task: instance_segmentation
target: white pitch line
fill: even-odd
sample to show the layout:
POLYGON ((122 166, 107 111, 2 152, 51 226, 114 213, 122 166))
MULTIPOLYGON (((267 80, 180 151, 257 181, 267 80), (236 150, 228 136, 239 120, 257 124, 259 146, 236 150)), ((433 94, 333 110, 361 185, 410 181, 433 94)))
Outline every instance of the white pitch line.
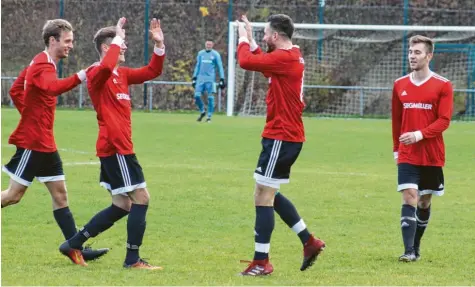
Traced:
MULTIPOLYGON (((143 165, 143 167, 150 168, 159 168, 168 169, 173 168, 186 169, 197 170, 230 171, 244 171, 253 172, 252 168, 225 167, 213 166, 215 167, 208 166, 188 164, 153 164, 149 165, 143 165)), ((297 169, 292 170, 292 173, 313 174, 343 176, 368 177, 388 178, 392 178, 395 176, 387 175, 366 173, 352 172, 344 172, 324 171, 320 171, 316 169, 301 169, 295 168, 297 169)), ((72 166, 97 165, 101 163, 98 161, 91 161, 87 162, 66 162, 62 165, 67 166, 72 166)))
MULTIPOLYGON (((78 150, 65 148, 58 148, 58 151, 65 152, 81 154, 95 154, 95 152, 85 151, 78 150)), ((11 148, 15 148, 16 150, 16 146, 12 145, 2 145, 2 147, 11 148)))
POLYGON ((97 161, 91 161, 89 162, 67 162, 63 163, 63 166, 73 166, 90 165, 97 165, 101 163, 97 161))

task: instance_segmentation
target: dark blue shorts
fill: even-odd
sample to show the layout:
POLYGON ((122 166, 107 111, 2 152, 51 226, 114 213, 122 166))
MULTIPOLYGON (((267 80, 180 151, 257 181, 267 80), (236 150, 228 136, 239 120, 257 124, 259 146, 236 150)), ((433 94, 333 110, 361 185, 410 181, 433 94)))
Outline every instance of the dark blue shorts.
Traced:
POLYGON ((100 157, 101 166, 100 179, 100 185, 109 190, 112 195, 121 194, 125 194, 133 191, 139 188, 146 188, 146 183, 142 169, 135 154, 125 155, 116 154, 108 157, 100 157))
POLYGON ((298 157, 302 149, 303 143, 289 142, 267 138, 263 138, 261 142, 262 144, 262 149, 258 161, 257 166, 254 172, 254 177, 257 183, 275 188, 279 188, 280 184, 289 182, 291 168, 298 157))
POLYGON ((419 195, 431 194, 440 196, 444 194, 444 178, 443 171, 442 167, 432 166, 422 166, 414 165, 406 163, 399 163, 398 166, 398 186, 397 190, 402 191, 409 188, 416 189, 418 190, 419 195))
POLYGON ((57 151, 53 152, 41 152, 17 147, 17 149, 11 160, 1 169, 5 172, 15 181, 25 186, 30 186, 35 176, 39 182, 48 182, 65 180, 65 177, 63 169, 62 161, 57 151))

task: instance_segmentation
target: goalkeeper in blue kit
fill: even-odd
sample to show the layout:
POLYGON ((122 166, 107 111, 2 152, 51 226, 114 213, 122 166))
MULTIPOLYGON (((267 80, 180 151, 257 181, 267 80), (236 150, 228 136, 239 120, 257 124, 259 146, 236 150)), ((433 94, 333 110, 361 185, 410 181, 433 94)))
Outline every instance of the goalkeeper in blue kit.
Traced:
POLYGON ((206 114, 203 102, 201 98, 202 93, 207 92, 208 102, 208 116, 206 122, 211 122, 211 118, 214 111, 214 107, 216 90, 215 82, 216 76, 216 69, 217 67, 220 77, 219 86, 221 89, 225 88, 224 75, 224 71, 220 54, 215 50, 213 49, 214 43, 210 40, 205 41, 205 49, 200 51, 197 56, 197 62, 194 71, 192 81, 192 85, 195 90, 194 99, 195 97, 195 103, 200 111, 200 115, 197 119, 200 123, 206 114))

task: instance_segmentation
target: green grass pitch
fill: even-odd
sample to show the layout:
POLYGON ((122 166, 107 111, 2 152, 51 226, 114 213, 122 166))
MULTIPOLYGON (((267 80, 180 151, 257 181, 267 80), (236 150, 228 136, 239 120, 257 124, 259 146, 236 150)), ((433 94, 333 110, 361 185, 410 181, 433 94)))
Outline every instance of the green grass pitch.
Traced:
MULTIPOLYGON (((396 166, 392 158, 391 123, 387 120, 358 120, 305 118, 307 141, 292 171, 290 184, 282 186, 281 192, 292 200, 312 232, 327 242, 327 248, 312 268, 304 272, 299 271, 302 257, 302 247, 296 235, 276 216, 276 224, 271 243, 271 261, 276 269, 271 276, 260 278, 238 277, 237 273, 247 267, 238 260, 252 258, 254 216, 253 195, 254 181, 252 176, 260 149, 260 135, 266 119, 258 117, 251 118, 215 116, 211 124, 194 122, 198 114, 174 114, 133 112, 133 137, 138 158, 143 168, 151 197, 145 237, 140 254, 152 263, 162 265, 164 271, 124 270, 122 263, 125 255, 126 219, 121 220, 109 230, 89 241, 95 247, 111 247, 109 254, 85 268, 74 265, 57 251, 63 237, 53 218, 50 197, 45 187, 35 181, 20 204, 1 211, 1 285, 123 285, 130 286, 177 285, 473 285, 475 281, 475 186, 475 126, 473 122, 454 122, 446 133, 447 164, 444 170, 446 179, 446 195, 434 199, 431 220, 422 242, 422 260, 415 263, 401 264, 396 260, 403 250, 399 224, 401 197, 396 191, 396 166)), ((55 134, 66 173, 70 205, 78 226, 84 225, 96 212, 110 204, 109 194, 98 185, 99 167, 95 152, 97 125, 94 111, 59 110, 56 115, 55 134)), ((7 141, 19 118, 18 111, 4 108, 2 112, 2 164, 6 164, 15 151, 7 141)), ((8 177, 2 172, 2 189, 8 186, 8 177)))

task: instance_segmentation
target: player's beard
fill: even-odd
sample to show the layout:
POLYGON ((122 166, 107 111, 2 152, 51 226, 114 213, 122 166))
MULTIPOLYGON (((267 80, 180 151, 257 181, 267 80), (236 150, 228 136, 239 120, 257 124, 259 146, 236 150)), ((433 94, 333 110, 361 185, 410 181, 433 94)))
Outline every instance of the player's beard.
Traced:
POLYGON ((275 50, 275 45, 273 43, 267 42, 266 41, 267 47, 267 53, 269 53, 275 50))

